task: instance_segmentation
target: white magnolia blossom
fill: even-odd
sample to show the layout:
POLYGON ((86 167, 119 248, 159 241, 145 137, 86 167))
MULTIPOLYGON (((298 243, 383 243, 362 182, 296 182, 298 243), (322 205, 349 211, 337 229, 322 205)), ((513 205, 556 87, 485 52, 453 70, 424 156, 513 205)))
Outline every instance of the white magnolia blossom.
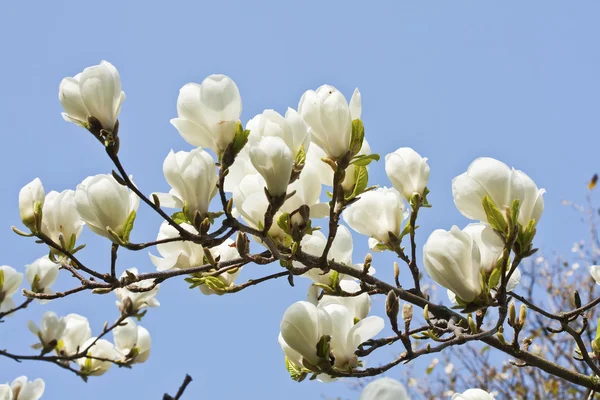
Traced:
POLYGON ((329 165, 322 161, 322 159, 327 157, 327 154, 318 146, 314 143, 312 143, 307 153, 306 158, 306 166, 310 166, 318 174, 319 180, 322 185, 331 186, 333 185, 333 180, 334 174, 332 169, 329 165))
POLYGON ((142 363, 146 361, 150 355, 151 339, 149 332, 144 327, 137 325, 132 318, 126 318, 122 324, 116 327, 113 331, 115 350, 121 355, 124 360, 127 360, 133 363, 142 363))
MULTIPOLYGON (((357 296, 352 296, 344 297, 324 294, 317 302, 317 294, 315 290, 309 289, 309 297, 307 300, 316 305, 326 306, 330 304, 337 304, 346 307, 355 320, 361 320, 367 317, 371 308, 371 299, 368 293, 363 293, 357 296)), ((359 283, 353 280, 345 279, 339 282, 341 289, 347 293, 358 293, 361 289, 359 283)), ((311 288, 319 289, 315 286, 311 285, 311 288)))
POLYGON ((163 173, 172 190, 168 193, 156 193, 160 201, 161 206, 182 209, 186 206, 187 216, 190 221, 194 221, 197 213, 204 219, 207 215, 210 202, 217 192, 217 178, 215 162, 212 156, 200 147, 189 152, 181 151, 176 153, 171 150, 163 164, 163 173))
POLYGON ((78 185, 75 194, 75 203, 76 209, 83 220, 92 231, 97 234, 105 237, 114 240, 109 233, 109 229, 113 231, 119 236, 124 233, 126 223, 137 210, 139 205, 139 197, 125 186, 118 183, 112 175, 108 174, 99 174, 85 179, 82 183, 78 185))
POLYGON ((353 368, 358 365, 358 358, 354 353, 360 343, 372 338, 384 328, 384 322, 382 318, 374 316, 365 318, 355 324, 353 314, 345 307, 339 304, 330 304, 326 306, 316 306, 309 302, 303 301, 292 304, 285 312, 281 324, 281 336, 280 343, 287 357, 300 366, 303 358, 313 365, 318 366, 319 360, 317 352, 317 344, 323 335, 331 335, 331 352, 335 359, 335 367, 343 369, 353 368))
POLYGON ((23 187, 19 193, 19 210, 21 219, 24 225, 31 229, 35 229, 35 216, 36 208, 41 210, 43 207, 45 199, 45 192, 41 180, 38 178, 35 179, 23 187))
MULTIPOLYGON (((521 271, 517 268, 508 280, 506 284, 506 291, 509 292, 517 288, 520 283, 521 277, 521 271)), ((452 304, 458 305, 458 301, 456 299, 456 294, 448 289, 447 291, 447 295, 452 304)), ((497 287, 492 290, 497 291, 502 282, 499 282, 497 287)), ((507 274, 510 271, 506 271, 507 274)))
POLYGON ((43 314, 39 327, 31 320, 27 323, 28 328, 40 341, 41 346, 39 347, 49 351, 53 350, 58 344, 61 339, 66 327, 66 323, 64 318, 59 318, 55 312, 48 311, 43 314))
MULTIPOLYGON (((328 259, 333 259, 337 262, 345 265, 352 266, 353 240, 350 231, 345 226, 340 225, 328 254, 328 259)), ((308 254, 319 257, 323 254, 327 240, 326 236, 320 231, 313 231, 310 235, 306 235, 302 238, 301 245, 302 250, 308 254)), ((320 269, 314 268, 300 276, 306 277, 317 283, 329 285, 332 271, 325 274, 320 269)), ((294 261, 294 265, 298 268, 302 267, 301 263, 294 261)))
POLYGON ((352 229, 373 239, 369 241, 369 247, 373 249, 377 243, 381 243, 385 244, 390 242, 389 232, 399 237, 401 230, 401 225, 408 215, 403 199, 397 189, 384 187, 369 191, 360 195, 360 199, 348 207, 343 214, 344 219, 352 229))
POLYGON ((232 166, 228 167, 228 172, 225 178, 224 190, 227 192, 235 192, 237 188, 245 177, 251 175, 259 175, 252 163, 249 156, 249 147, 247 144, 237 155, 232 166))
MULTIPOLYGON (((40 399, 44 392, 45 388, 45 382, 39 378, 29 382, 27 376, 20 376, 14 380, 11 384, 9 388, 12 393, 12 400, 36 400, 40 399)), ((11 399, 11 396, 5 397, 1 397, 3 396, 2 392, 4 391, 0 387, 0 399, 11 399)), ((6 385, 0 385, 1 387, 6 385)))
POLYGON ((590 274, 595 281, 595 282, 600 285, 600 265, 593 265, 589 267, 590 274))
POLYGON ((332 324, 329 314, 325 311, 323 307, 318 307, 308 302, 302 301, 293 304, 285 311, 280 326, 281 340, 288 347, 299 355, 295 363, 302 366, 302 358, 306 359, 309 363, 316 366, 319 362, 319 358, 317 354, 317 344, 323 335, 331 334, 332 324))
POLYGON ((65 112, 62 115, 65 120, 87 128, 88 124, 88 117, 93 116, 100 122, 103 128, 109 131, 113 130, 126 95, 121 89, 120 75, 115 67, 107 61, 102 61, 99 65, 86 68, 74 77, 63 78, 59 86, 59 99, 65 112))
POLYGON ((72 313, 62 318, 65 322, 65 328, 58 346, 57 349, 60 354, 72 355, 84 350, 83 344, 92 337, 92 331, 88 319, 80 315, 72 313))
MULTIPOLYGON (((131 313, 135 314, 139 311, 147 307, 157 307, 161 304, 155 297, 158 293, 160 285, 158 284, 148 291, 136 292, 130 291, 127 287, 114 289, 114 292, 119 300, 116 303, 121 310, 126 304, 128 298, 131 303, 131 313)), ((153 286, 154 284, 153 279, 149 279, 133 283, 129 286, 145 289, 153 286)), ((138 268, 130 268, 126 270, 137 277, 138 274, 138 268)), ((122 279, 127 277, 127 272, 123 272, 120 278, 122 279)))
POLYGON ((324 218, 328 216, 329 212, 329 204, 325 202, 320 202, 320 197, 322 189, 316 170, 311 165, 306 165, 303 169, 299 178, 289 185, 286 192, 295 194, 286 200, 280 210, 282 212, 291 213, 303 205, 309 206, 310 210, 310 217, 314 219, 324 218))
POLYGON ((280 196, 286 193, 293 167, 294 161, 294 157, 292 152, 286 143, 282 138, 274 136, 267 136, 260 139, 256 144, 251 146, 249 151, 250 159, 254 167, 265 180, 268 191, 271 196, 280 196))
POLYGON ((486 224, 480 223, 473 223, 466 226, 463 230, 463 232, 468 234, 478 246, 481 258, 481 264, 488 273, 492 271, 503 252, 504 247, 504 243, 500 236, 495 232, 493 228, 486 224))
MULTIPOLYGON (((268 201, 264 192, 266 185, 264 178, 259 174, 252 174, 243 178, 236 189, 234 190, 232 198, 236 213, 241 216, 244 221, 256 229, 261 229, 264 224, 264 216, 268 206, 268 201)), ((274 237, 282 235, 283 231, 274 223, 269 232, 270 236, 274 237)))
POLYGON ((349 150, 352 131, 352 121, 360 118, 362 107, 360 92, 356 89, 349 104, 343 95, 334 87, 324 84, 315 91, 311 90, 304 93, 298 105, 298 111, 311 130, 311 138, 328 156, 336 158, 342 156, 349 150))
POLYGON ((0 384, 0 400, 14 400, 13 395, 12 389, 8 383, 4 384, 0 384))
POLYGON ((370 382, 363 390, 358 400, 411 400, 404 386, 399 382, 393 379, 387 377, 383 377, 370 382))
POLYGON ((23 280, 23 274, 18 272, 10 266, 2 265, 0 268, 0 312, 6 312, 16 307, 12 297, 18 290, 23 280))
POLYGON ((543 194, 546 190, 538 188, 531 178, 521 171, 509 168, 506 164, 492 158, 477 158, 471 163, 466 172, 454 178, 452 182, 452 188, 455 205, 464 216, 474 220, 487 221, 487 217, 482 204, 483 198, 487 195, 503 213, 506 207, 510 207, 515 199, 520 200, 520 210, 518 222, 525 227, 531 219, 538 223, 544 208, 543 194))
MULTIPOLYGON (((187 268, 199 266, 204 264, 204 255, 203 246, 189 241, 174 241, 176 242, 162 243, 155 246, 162 258, 149 253, 152 262, 156 267, 158 271, 165 271, 174 268, 187 268)), ((181 236, 178 231, 166 221, 162 223, 157 237, 157 241, 181 236)), ((192 225, 185 223, 179 225, 190 232, 196 234, 198 233, 192 225)))
POLYGON ((39 293, 53 293, 50 289, 51 285, 57 280, 60 265, 51 261, 47 255, 37 259, 31 264, 26 265, 26 277, 33 291, 39 293))
POLYGON ((248 123, 247 128, 251 130, 251 134, 249 138, 249 146, 256 145, 261 138, 266 137, 278 137, 284 140, 291 151, 294 158, 294 160, 302 148, 305 153, 309 150, 311 136, 310 135, 310 130, 298 112, 292 108, 288 108, 285 117, 273 110, 266 110, 261 114, 256 116, 248 123))
POLYGON ((332 329, 331 334, 331 351, 335 359, 334 367, 344 370, 347 370, 358 366, 358 357, 355 355, 358 345, 376 336, 384 327, 384 321, 381 317, 375 316, 366 317, 355 324, 354 315, 348 308, 338 304, 330 304, 323 307, 326 312, 330 315, 332 329))
POLYGON ((98 339, 94 337, 87 340, 82 346, 83 349, 87 349, 90 345, 87 355, 95 358, 82 357, 75 360, 80 365, 80 369, 84 374, 92 376, 100 376, 107 372, 113 364, 111 361, 102 361, 98 359, 116 360, 119 356, 113 344, 104 339, 95 340, 98 339))
MULTIPOLYGON (((227 239, 221 244, 210 249, 210 252, 213 258, 222 262, 230 261, 239 258, 240 256, 237 250, 235 243, 232 239, 227 239)), ((243 267, 239 267, 228 271, 215 277, 222 283, 224 287, 230 287, 239 275, 243 267)), ((216 294, 222 294, 222 293, 212 290, 208 285, 204 284, 199 286, 200 291, 205 295, 216 294)))
POLYGON ((481 258, 478 246, 468 234, 462 231, 454 225, 449 232, 438 228, 429 237, 423 249, 423 260, 425 269, 431 278, 440 285, 452 291, 463 301, 469 303, 476 299, 483 291, 481 272, 481 258))
POLYGON ((71 190, 66 190, 62 192, 51 191, 46 195, 43 210, 42 232, 51 238, 56 244, 62 244, 61 235, 68 250, 72 250, 75 246, 76 241, 83 229, 84 224, 76 209, 75 202, 75 191, 71 190))
POLYGON ((219 155, 223 152, 232 141, 235 135, 236 129, 242 110, 242 103, 238 87, 232 79, 224 75, 210 75, 199 85, 195 83, 189 83, 181 88, 177 102, 178 118, 172 119, 171 122, 187 142, 194 146, 209 148, 219 155))
POLYGON ((411 148, 405 147, 399 149, 392 153, 386 155, 385 160, 385 169, 388 177, 394 186, 408 202, 415 193, 422 195, 428 182, 430 172, 430 168, 427 162, 427 158, 423 158, 415 151, 411 148))
POLYGON ((456 393, 452 396, 451 400, 493 400, 495 399, 494 395, 485 391, 481 389, 469 389, 462 393, 456 393))

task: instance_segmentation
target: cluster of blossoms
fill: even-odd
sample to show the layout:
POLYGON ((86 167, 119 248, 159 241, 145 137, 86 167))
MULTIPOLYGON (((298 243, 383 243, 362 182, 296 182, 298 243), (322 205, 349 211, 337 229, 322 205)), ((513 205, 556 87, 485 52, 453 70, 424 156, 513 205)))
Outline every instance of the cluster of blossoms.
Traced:
POLYGON ((30 382, 26 376, 20 376, 13 381, 12 383, 0 384, 0 400, 36 400, 40 399, 44 392, 45 388, 45 382, 41 379, 36 379, 30 382))
MULTIPOLYGON (((349 101, 335 88, 327 84, 303 94, 296 109, 288 108, 284 115, 270 109, 241 124, 242 100, 236 83, 225 75, 211 75, 200 84, 190 83, 181 88, 177 102, 177 117, 170 121, 184 139, 195 148, 189 151, 170 151, 163 163, 164 176, 171 189, 166 193, 156 192, 145 198, 116 162, 120 173, 89 176, 74 190, 46 193, 39 178, 22 188, 18 198, 21 220, 31 233, 15 232, 37 237, 50 246, 50 254, 27 266, 26 275, 35 298, 50 294, 60 268, 74 268, 72 255, 84 247, 76 242, 85 224, 93 232, 112 241, 115 253, 120 246, 139 250, 146 247, 129 242, 141 197, 165 218, 154 244, 159 255, 149 253, 156 271, 189 270, 186 281, 205 294, 223 294, 237 290, 236 280, 242 268, 234 260, 253 261, 246 233, 239 232, 237 241, 208 232, 216 219, 226 214, 221 233, 244 222, 251 237, 274 256, 281 249, 291 250, 278 260, 293 275, 300 275, 312 281, 306 300, 293 303, 285 312, 280 324, 279 340, 291 378, 300 381, 310 374, 322 381, 331 381, 364 365, 357 353, 360 346, 380 333, 385 325, 382 317, 370 316, 371 299, 364 281, 351 275, 355 272, 368 276, 374 274, 369 254, 363 263, 353 264, 353 236, 347 226, 337 224, 340 216, 351 229, 365 236, 372 252, 391 251, 408 261, 401 243, 406 234, 414 239, 418 209, 430 206, 427 199, 430 168, 426 159, 410 148, 401 148, 385 156, 385 170, 392 187, 368 187, 368 167, 380 157, 370 151, 361 117, 363 100, 357 88, 349 101), (318 268, 308 268, 293 256, 298 252, 322 261, 318 268), (330 217, 329 232, 325 235, 313 221, 330 217), (211 202, 218 196, 224 211, 210 211, 211 202), (329 189, 330 202, 321 201, 323 186, 329 189), (328 267, 329 262, 348 269, 343 274, 328 267), (169 218, 161 207, 176 210, 169 218)), ((447 289, 450 300, 466 311, 491 305, 498 294, 513 290, 519 283, 519 270, 510 266, 510 251, 518 261, 534 253, 532 242, 544 205, 541 191, 527 175, 491 158, 479 158, 451 183, 455 204, 464 217, 477 221, 464 227, 433 231, 423 248, 423 264, 430 278, 447 289)), ((113 364, 132 364, 146 361, 150 351, 150 334, 132 319, 144 316, 144 308, 157 306, 158 281, 143 280, 135 267, 127 270, 117 280, 113 267, 110 291, 116 292, 121 318, 114 326, 93 338, 87 318, 74 314, 59 318, 54 312, 45 312, 39 327, 30 321, 29 328, 38 338, 42 355, 53 352, 79 364, 81 374, 103 375, 113 364), (114 344, 103 338, 108 331, 113 331, 114 344)), ((59 93, 64 119, 84 127, 103 143, 114 162, 119 148, 119 113, 125 97, 117 69, 106 61, 60 83, 59 93)), ((24 275, 5 265, 0 268, 0 312, 15 308, 11 296, 18 290, 24 275)), ((382 379, 367 385, 360 399, 409 399, 404 388, 394 380, 382 379)), ((476 388, 451 398, 471 400, 493 399, 492 395, 476 388)), ((388 297, 388 317, 395 321, 399 308, 398 298, 388 297)), ((402 307, 407 333, 413 310, 408 302, 402 307)), ((418 267, 407 261, 415 279, 415 293, 420 296, 418 267)))
MULTIPOLYGON (((404 386, 399 382, 390 378, 380 378, 373 381, 364 388, 358 400, 411 400, 404 386)), ((493 400, 495 399, 494 395, 481 389, 469 389, 462 393, 456 393, 452 395, 451 400, 493 400)))

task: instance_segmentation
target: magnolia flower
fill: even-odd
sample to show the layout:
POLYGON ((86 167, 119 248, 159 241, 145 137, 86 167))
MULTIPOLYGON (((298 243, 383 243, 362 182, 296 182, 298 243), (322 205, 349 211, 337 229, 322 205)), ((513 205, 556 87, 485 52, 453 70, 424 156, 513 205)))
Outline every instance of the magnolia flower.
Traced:
POLYGON ((80 351, 84 350, 83 344, 92 337, 92 332, 87 318, 77 314, 69 314, 63 318, 65 324, 65 328, 60 341, 57 347, 58 353, 65 355, 71 355, 76 354, 80 351))
POLYGON ((468 234, 477 245, 479 249, 481 258, 481 266, 489 273, 492 271, 503 252, 504 247, 504 243, 500 236, 495 232, 493 228, 488 225, 481 223, 473 223, 466 226, 462 231, 468 234))
POLYGON ((291 213, 303 205, 310 206, 310 218, 324 218, 328 216, 329 212, 329 204, 324 202, 320 202, 321 186, 316 170, 310 165, 306 165, 302 171, 300 177, 288 186, 287 193, 295 193, 289 198, 288 198, 280 209, 281 212, 291 213))
POLYGON ((66 323, 64 318, 60 318, 53 312, 49 311, 44 313, 39 328, 34 322, 30 320, 27 325, 30 331, 39 338, 40 343, 36 344, 34 348, 42 348, 46 352, 53 351, 61 339, 66 327, 66 323))
MULTIPOLYGON (((33 381, 28 381, 26 376, 20 376, 13 381, 10 386, 10 389, 12 393, 12 400, 36 400, 40 399, 44 392, 45 388, 45 382, 41 379, 38 378, 33 381)), ((0 399, 3 399, 2 395, 2 391, 0 388, 0 399)), ((8 398, 11 399, 10 395, 8 398)))
POLYGON ((330 304, 323 307, 331 319, 331 351, 335 360, 334 367, 344 370, 349 370, 358 366, 358 357, 355 355, 358 345, 376 336, 384 327, 384 321, 381 317, 375 316, 366 317, 355 324, 354 315, 348 308, 338 304, 330 304))
POLYGON ((399 382, 391 378, 384 377, 375 380, 369 383, 363 390, 358 400, 408 400, 410 399, 404 386, 399 382))
MULTIPOLYGON (((159 290, 160 285, 156 284, 155 287, 153 280, 148 279, 133 283, 129 286, 144 289, 154 286, 152 289, 146 291, 138 292, 129 291, 127 287, 114 289, 114 292, 119 300, 116 303, 120 310, 125 311, 132 315, 147 307, 157 307, 161 304, 159 302, 155 297, 159 290), (131 309, 129 309, 129 301, 131 304, 131 309)), ((128 277, 128 273, 138 276, 138 268, 131 268, 122 273, 121 279, 128 277)))
POLYGON ((250 160, 248 146, 245 146, 236 156, 233 164, 228 168, 228 172, 225 178, 224 189, 227 192, 235 192, 242 180, 247 176, 255 174, 258 175, 258 173, 250 160))
POLYGON ((253 165, 266 182, 266 184, 269 194, 274 197, 280 196, 286 193, 290 178, 294 162, 294 157, 292 152, 284 140, 279 137, 266 136, 260 139, 261 140, 250 148, 250 159, 253 165))
POLYGON ((110 131, 114 129, 122 104, 125 99, 125 94, 121 89, 121 83, 118 71, 111 63, 102 60, 99 65, 88 67, 74 77, 63 78, 59 86, 59 99, 65 112, 62 115, 65 120, 87 128, 89 127, 88 117, 95 117, 101 124, 103 129, 110 131))
POLYGON ((297 365, 303 365, 302 359, 306 359, 310 364, 318 366, 320 359, 317 353, 317 344, 320 340, 322 336, 330 334, 332 329, 330 316, 322 307, 318 307, 308 302, 302 301, 293 304, 285 311, 280 326, 281 336, 282 340, 288 347, 299 355, 297 365))
POLYGON ((0 312, 5 312, 15 308, 15 304, 12 297, 18 290, 23 280, 23 274, 18 272, 10 266, 2 265, 0 268, 0 312))
POLYGON ((352 133, 352 121, 360 118, 362 106, 360 92, 356 89, 349 104, 341 93, 334 87, 324 84, 315 91, 311 90, 304 93, 298 105, 298 111, 311 130, 312 141, 325 151, 328 156, 336 158, 342 156, 349 150, 352 133))
MULTIPOLYGON (((66 190, 59 193, 55 191, 51 191, 46 195, 43 210, 42 232, 52 239, 54 243, 66 245, 66 250, 73 250, 77 239, 83 228, 83 222, 76 209, 75 202, 75 191, 71 190, 66 190)), ((55 249, 51 248, 51 251, 55 249)))
MULTIPOLYGON (((162 258, 149 254, 152 262, 156 267, 158 271, 164 271, 173 268, 187 268, 199 266, 204 264, 204 253, 202 245, 194 243, 190 241, 176 241, 174 242, 158 244, 156 247, 162 258)), ((157 240, 159 241, 180 236, 179 232, 166 221, 161 224, 157 240)), ((179 225, 190 232, 197 234, 196 230, 191 224, 183 223, 179 225)))
MULTIPOLYGON (((25 226, 32 230, 36 230, 36 216, 43 207, 45 199, 45 192, 40 178, 36 178, 22 188, 19 193, 19 208, 21 220, 25 226)), ((42 218, 40 214, 37 218, 42 218)))
POLYGON ((10 387, 7 382, 6 384, 0 384, 0 400, 14 400, 13 395, 13 393, 11 387, 10 387))
POLYGON ((32 264, 26 265, 26 276, 32 290, 37 293, 53 293, 50 289, 51 285, 55 282, 58 276, 59 268, 59 264, 55 263, 49 259, 49 256, 43 256, 43 257, 36 259, 32 264))
MULTIPOLYGON (((521 277, 521 272, 517 267, 513 272, 506 284, 506 291, 509 292, 515 289, 520 283, 521 277)), ((456 294, 448 289, 447 291, 447 295, 449 299, 453 304, 458 305, 458 301, 456 299, 456 294)), ((497 291, 501 284, 501 282, 499 282, 496 288, 493 288, 494 291, 497 291)), ((510 273, 507 269, 506 274, 510 273)))
POLYGON ((197 213, 203 220, 207 215, 210 202, 217 192, 217 180, 215 162, 212 156, 200 148, 188 152, 182 151, 175 153, 171 150, 163 164, 163 170, 166 180, 173 189, 168 193, 156 193, 162 206, 172 208, 186 209, 189 221, 195 221, 197 213))
POLYGON ((589 267, 590 274, 595 281, 596 283, 600 285, 600 265, 593 265, 589 267))
POLYGON ((144 327, 136 325, 132 318, 126 318, 124 322, 113 330, 115 349, 126 360, 131 363, 142 363, 146 361, 150 355, 151 339, 149 332, 144 327))
MULTIPOLYGON (((222 262, 230 261, 239 258, 240 256, 235 245, 234 241, 230 239, 226 239, 223 243, 210 249, 210 252, 213 258, 222 262)), ((239 267, 225 272, 225 273, 213 277, 221 282, 216 284, 225 288, 231 287, 243 268, 239 267)), ((206 295, 215 294, 222 295, 223 293, 213 289, 210 285, 203 284, 198 287, 202 293, 206 295)))
POLYGON ((383 187, 361 194, 359 200, 354 203, 344 211, 343 216, 348 225, 357 232, 372 238, 369 242, 370 248, 374 248, 378 242, 384 244, 391 242, 390 233, 399 238, 402 223, 408 216, 408 212, 405 207, 403 200, 399 193, 396 189, 383 187))
POLYGON ((388 177, 394 186, 409 203, 413 195, 416 193, 423 195, 430 173, 430 168, 427 162, 427 158, 422 158, 417 152, 410 148, 405 147, 399 149, 385 156, 385 169, 388 177))
MULTIPOLYGON (((336 262, 352 266, 353 239, 349 230, 345 226, 340 225, 328 254, 328 259, 334 259, 336 262)), ((321 231, 314 231, 309 235, 305 235, 301 242, 301 249, 308 254, 319 257, 322 255, 326 245, 327 239, 321 231)), ((312 269, 301 276, 309 278, 315 282, 328 285, 330 283, 331 271, 325 274, 319 269, 312 269)), ((301 267, 300 262, 294 262, 295 267, 301 267)))
POLYGON ((308 151, 310 143, 310 131, 301 116, 293 108, 288 108, 285 117, 273 110, 266 110, 261 114, 248 123, 247 129, 251 129, 251 134, 249 138, 250 146, 254 145, 263 137, 278 137, 284 140, 291 151, 294 160, 302 148, 304 152, 308 151))
MULTIPOLYGON (((343 297, 325 294, 318 302, 318 305, 325 306, 332 304, 337 304, 343 306, 348 309, 348 310, 355 320, 361 320, 367 317, 371 308, 371 300, 368 293, 363 293, 357 296, 343 297)), ((353 280, 349 280, 345 279, 340 281, 339 284, 342 290, 347 293, 358 293, 361 289, 360 284, 353 280)), ((313 304, 317 304, 317 297, 315 296, 311 299, 307 300, 309 301, 314 300, 313 304)), ((311 284, 311 288, 317 288, 317 287, 311 284)), ((309 292, 309 298, 311 295, 309 292)))
MULTIPOLYGON (((327 157, 327 154, 318 146, 314 143, 311 143, 310 147, 307 153, 306 158, 305 169, 309 166, 317 173, 319 181, 322 185, 331 186, 333 185, 333 178, 334 174, 332 169, 329 165, 322 161, 322 159, 327 157)), ((364 144, 367 140, 363 140, 363 147, 365 146, 364 144)))
POLYGON ((118 355, 113 344, 103 338, 96 341, 96 337, 88 339, 82 346, 82 349, 87 349, 87 357, 82 357, 75 360, 80 366, 80 371, 86 375, 93 376, 99 376, 108 371, 113 364, 111 361, 102 361, 98 359, 112 360, 116 360, 118 355))
POLYGON ((496 398, 492 394, 485 391, 481 389, 469 389, 462 393, 456 393, 452 396, 451 400, 493 400, 496 398))
POLYGON ((481 293, 483 289, 481 279, 481 258, 478 246, 468 234, 462 231, 454 225, 449 232, 438 228, 429 237, 423 249, 423 259, 425 270, 436 283, 452 291, 464 302, 469 303, 475 300, 481 293))
POLYGON ((93 232, 104 237, 115 240, 108 231, 113 231, 116 235, 121 236, 130 234, 125 230, 131 228, 139 204, 139 197, 125 186, 118 183, 111 174, 101 174, 86 178, 82 183, 78 185, 75 194, 75 204, 77 212, 93 232))
POLYGON ((189 83, 181 88, 177 102, 178 118, 172 119, 171 122, 187 142, 194 146, 209 148, 219 155, 223 152, 232 141, 235 135, 236 127, 242 111, 242 102, 238 88, 233 80, 224 75, 210 75, 199 85, 195 83, 189 83))
POLYGON ((518 199, 520 203, 520 210, 518 221, 522 226, 526 226, 531 219, 538 223, 544 208, 543 194, 546 190, 538 188, 531 178, 521 171, 511 169, 505 164, 492 158, 479 158, 471 163, 466 172, 453 179, 452 188, 455 205, 465 217, 476 220, 487 221, 487 217, 482 204, 483 199, 486 195, 497 205, 501 212, 512 205, 513 201, 518 199))

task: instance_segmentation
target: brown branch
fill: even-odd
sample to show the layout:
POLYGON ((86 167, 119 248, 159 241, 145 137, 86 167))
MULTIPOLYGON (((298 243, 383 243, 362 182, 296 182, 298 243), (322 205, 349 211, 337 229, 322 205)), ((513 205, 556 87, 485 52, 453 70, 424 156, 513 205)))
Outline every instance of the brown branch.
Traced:
POLYGON ((165 393, 163 397, 163 400, 179 400, 183 394, 187 387, 192 381, 192 379, 190 375, 186 374, 186 375, 183 382, 177 392, 175 396, 173 397, 165 393))

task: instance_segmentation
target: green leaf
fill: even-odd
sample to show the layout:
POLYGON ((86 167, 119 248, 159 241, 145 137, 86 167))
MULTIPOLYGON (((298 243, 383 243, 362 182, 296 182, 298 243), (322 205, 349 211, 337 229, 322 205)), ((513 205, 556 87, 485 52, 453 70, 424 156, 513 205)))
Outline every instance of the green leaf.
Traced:
POLYGON ((513 224, 517 224, 519 214, 520 210, 521 203, 519 199, 515 199, 512 204, 511 207, 511 218, 513 222, 513 224))
POLYGON ((502 272, 502 268, 501 265, 499 269, 498 265, 492 272, 488 280, 488 288, 492 289, 493 288, 497 287, 497 286, 500 281, 501 276, 502 272))
POLYGON ((380 159, 380 155, 378 154, 370 154, 368 155, 359 155, 354 158, 351 162, 351 164, 358 166, 365 166, 369 165, 372 161, 379 161, 380 159))
POLYGON ((190 223, 188 218, 187 218, 186 214, 181 211, 180 211, 172 214, 171 217, 175 223, 180 224, 187 223, 189 224, 190 223))
POLYGON ((207 276, 203 278, 205 279, 204 284, 210 289, 217 293, 225 293, 227 288, 227 287, 223 281, 218 277, 214 276, 207 276))
POLYGON ((290 234, 290 214, 288 213, 282 213, 277 219, 277 224, 286 234, 290 234))
POLYGON ((249 133, 250 135, 250 130, 244 130, 242 124, 238 121, 236 128, 236 132, 233 141, 232 147, 234 158, 241 151, 248 141, 249 133))
POLYGON ((488 223, 495 229, 503 233, 507 233, 507 223, 505 218, 495 203, 487 195, 483 197, 482 203, 487 219, 488 223))
POLYGON ((340 282, 340 277, 338 272, 334 270, 333 272, 332 270, 329 279, 329 286, 336 292, 338 292, 340 288, 339 284, 340 282))
POLYGON ((285 356, 285 360, 286 368, 290 376, 294 381, 299 382, 303 381, 306 377, 307 376, 307 372, 302 369, 304 368, 302 368, 291 361, 286 357, 285 356))
POLYGON ((4 270, 0 269, 0 288, 1 290, 4 285, 5 279, 4 270))
POLYGON ((328 360, 330 355, 331 345, 330 346, 331 336, 327 335, 323 335, 320 339, 316 346, 317 348, 317 356, 320 358, 328 360))
POLYGON ((361 166, 357 166, 354 171, 354 176, 355 184, 352 193, 345 200, 350 200, 358 196, 364 192, 368 185, 368 172, 366 167, 361 166))
POLYGON ((121 237, 125 243, 129 242, 130 235, 132 230, 133 230, 135 218, 136 218, 136 211, 134 210, 132 211, 131 211, 124 225, 123 233, 122 233, 121 237))
POLYGON ((356 119, 352 121, 352 131, 350 143, 350 151, 352 155, 356 155, 360 150, 362 146, 364 138, 365 132, 364 125, 360 119, 356 119))

